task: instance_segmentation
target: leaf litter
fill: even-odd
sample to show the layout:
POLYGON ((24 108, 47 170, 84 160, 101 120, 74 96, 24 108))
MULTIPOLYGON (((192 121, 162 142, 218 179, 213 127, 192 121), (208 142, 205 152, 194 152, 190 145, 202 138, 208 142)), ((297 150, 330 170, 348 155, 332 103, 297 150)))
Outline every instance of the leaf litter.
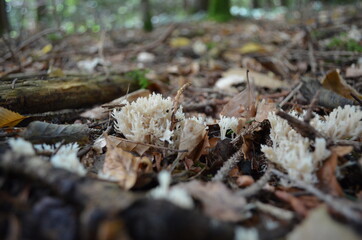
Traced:
MULTIPOLYGON (((126 76, 136 76, 147 89, 128 93, 108 103, 100 102, 98 106, 85 110, 72 121, 54 118, 49 122, 33 121, 26 116, 11 111, 11 106, 1 107, 0 184, 1 203, 9 205, 16 211, 3 215, 11 229, 22 228, 26 238, 46 238, 45 221, 38 213, 50 218, 57 214, 68 221, 79 223, 68 234, 84 239, 116 239, 120 236, 131 239, 163 239, 188 233, 194 237, 217 232, 212 239, 298 239, 306 237, 325 239, 361 239, 362 205, 362 168, 361 164, 362 136, 360 67, 361 57, 353 51, 332 51, 322 37, 327 26, 311 26, 316 33, 313 45, 306 29, 295 25, 292 29, 279 22, 271 23, 259 21, 254 23, 225 23, 217 25, 205 21, 196 25, 178 24, 177 29, 160 27, 155 33, 120 35, 135 40, 132 36, 139 36, 140 47, 115 47, 120 39, 108 40, 110 48, 104 47, 105 58, 83 56, 78 52, 68 60, 80 69, 59 65, 62 75, 48 74, 52 78, 66 77, 81 69, 97 74, 105 74, 109 71, 126 76), (68 143, 77 144, 71 159, 73 166, 83 166, 85 174, 51 164, 55 156, 60 156, 57 161, 66 162, 67 157, 61 154, 68 143), (36 233, 24 224, 30 219, 41 230, 36 233), (136 224, 147 230, 148 235, 141 234, 136 224), (13 148, 15 137, 23 144, 13 148), (17 198, 21 199, 27 210, 21 207, 17 198), (158 39, 162 30, 166 39, 158 39), (316 43, 320 48, 312 49, 316 43)), ((50 56, 51 49, 39 48, 38 57, 50 56)), ((26 71, 41 71, 37 64, 29 64, 26 71)), ((77 42, 70 37, 64 40, 69 49, 77 42)), ((50 229, 55 233, 61 229, 61 224, 50 229)), ((24 54, 35 51, 25 48, 24 54)), ((4 74, 10 79, 15 76, 4 74)))

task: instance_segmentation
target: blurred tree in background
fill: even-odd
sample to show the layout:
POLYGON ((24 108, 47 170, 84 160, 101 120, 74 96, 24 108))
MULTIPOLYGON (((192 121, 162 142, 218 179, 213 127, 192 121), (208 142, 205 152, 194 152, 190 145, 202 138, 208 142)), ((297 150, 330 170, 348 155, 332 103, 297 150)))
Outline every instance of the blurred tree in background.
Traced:
POLYGON ((9 30, 11 25, 11 37, 17 37, 24 30, 32 32, 47 28, 61 27, 66 33, 81 33, 86 31, 95 32, 99 32, 101 29, 108 30, 117 28, 142 27, 146 30, 152 30, 153 26, 173 22, 195 20, 199 20, 209 16, 213 19, 218 20, 229 20, 232 15, 238 17, 248 17, 267 18, 275 12, 290 11, 290 10, 299 11, 301 7, 310 9, 310 15, 319 6, 325 4, 357 3, 357 0, 328 0, 315 1, 307 0, 0 0, 0 9, 1 13, 0 24, 0 31, 3 32, 9 30))
POLYGON ((8 19, 7 8, 6 1, 4 0, 0 0, 0 35, 2 35, 4 33, 9 31, 10 29, 10 27, 8 19))
POLYGON ((232 15, 230 13, 230 0, 210 0, 209 4, 208 13, 209 18, 216 21, 222 22, 230 20, 232 17, 232 15))

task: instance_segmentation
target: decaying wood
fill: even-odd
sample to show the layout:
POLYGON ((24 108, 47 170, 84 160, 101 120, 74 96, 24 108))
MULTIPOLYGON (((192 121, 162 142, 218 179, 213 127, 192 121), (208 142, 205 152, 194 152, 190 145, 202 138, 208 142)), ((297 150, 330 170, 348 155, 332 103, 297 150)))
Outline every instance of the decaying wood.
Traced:
POLYGON ((127 91, 135 91, 138 87, 137 82, 117 75, 112 75, 107 78, 98 76, 83 76, 77 76, 61 77, 44 79, 40 78, 22 79, 17 79, 14 90, 12 84, 13 79, 4 79, 0 81, 0 106, 22 113, 39 113, 49 111, 54 111, 64 109, 72 109, 86 107, 110 101, 127 93, 127 91))

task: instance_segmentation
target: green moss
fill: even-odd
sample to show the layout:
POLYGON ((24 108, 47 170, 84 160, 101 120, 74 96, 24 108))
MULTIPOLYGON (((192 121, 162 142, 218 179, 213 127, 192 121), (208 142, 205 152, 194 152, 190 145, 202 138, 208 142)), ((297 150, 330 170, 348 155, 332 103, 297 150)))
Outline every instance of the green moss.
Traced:
POLYGON ((150 84, 150 82, 146 75, 149 71, 148 69, 137 69, 126 73, 125 75, 128 79, 129 78, 134 81, 138 82, 138 83, 142 89, 143 89, 147 88, 150 84))
POLYGON ((327 46, 330 49, 335 49, 340 50, 351 51, 362 52, 362 46, 360 43, 353 39, 346 37, 348 36, 344 33, 343 33, 338 36, 333 38, 332 38, 330 42, 327 46))

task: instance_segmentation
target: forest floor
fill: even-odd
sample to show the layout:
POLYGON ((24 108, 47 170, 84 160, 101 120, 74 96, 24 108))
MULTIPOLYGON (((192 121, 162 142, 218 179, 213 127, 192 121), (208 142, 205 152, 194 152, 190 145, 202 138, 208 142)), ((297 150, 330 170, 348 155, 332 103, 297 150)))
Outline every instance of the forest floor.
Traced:
POLYGON ((113 30, 109 32, 65 36, 53 28, 34 34, 17 44, 3 38, 0 78, 0 239, 7 239, 287 239, 362 239, 362 13, 352 8, 330 9, 304 21, 237 19, 227 23, 203 22, 178 23, 159 27, 149 34, 137 29, 113 30), (151 92, 162 94, 163 98, 151 92))

